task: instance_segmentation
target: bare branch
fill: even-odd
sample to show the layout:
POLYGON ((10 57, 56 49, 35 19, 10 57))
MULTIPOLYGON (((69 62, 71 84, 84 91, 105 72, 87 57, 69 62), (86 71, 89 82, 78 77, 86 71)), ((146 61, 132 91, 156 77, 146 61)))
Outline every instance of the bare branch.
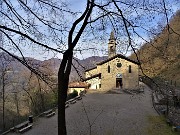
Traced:
POLYGON ((35 43, 50 50, 60 53, 63 53, 63 51, 60 51, 49 46, 37 41, 26 34, 20 31, 18 31, 14 29, 12 29, 2 25, 0 25, 0 28, 5 30, 10 31, 25 37, 26 38, 35 43))

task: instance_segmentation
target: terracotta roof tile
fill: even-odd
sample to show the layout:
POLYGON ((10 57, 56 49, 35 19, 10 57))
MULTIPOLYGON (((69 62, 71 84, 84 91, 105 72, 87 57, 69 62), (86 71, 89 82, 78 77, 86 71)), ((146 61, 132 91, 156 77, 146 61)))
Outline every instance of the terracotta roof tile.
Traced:
POLYGON ((71 88, 84 88, 88 87, 88 84, 85 82, 71 82, 73 83, 69 83, 68 87, 71 88))
POLYGON ((90 68, 86 70, 84 71, 87 72, 93 69, 96 69, 97 67, 98 66, 90 68))

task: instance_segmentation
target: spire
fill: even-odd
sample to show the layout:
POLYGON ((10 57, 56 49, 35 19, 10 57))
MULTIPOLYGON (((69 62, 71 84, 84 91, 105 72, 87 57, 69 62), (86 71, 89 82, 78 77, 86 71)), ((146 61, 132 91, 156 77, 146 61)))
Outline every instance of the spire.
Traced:
POLYGON ((110 58, 116 55, 116 42, 113 30, 110 35, 108 46, 108 58, 110 58))
POLYGON ((110 39, 108 40, 115 40, 114 31, 112 31, 110 35, 110 39))

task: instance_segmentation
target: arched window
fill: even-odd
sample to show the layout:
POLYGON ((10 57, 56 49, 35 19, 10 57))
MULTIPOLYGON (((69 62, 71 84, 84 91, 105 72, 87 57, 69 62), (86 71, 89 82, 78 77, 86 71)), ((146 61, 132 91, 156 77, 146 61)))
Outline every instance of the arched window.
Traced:
POLYGON ((113 52, 113 46, 110 46, 110 52, 113 52))
POLYGON ((131 73, 132 72, 131 65, 129 65, 129 73, 131 73))
POLYGON ((108 64, 108 73, 110 73, 110 66, 108 64))

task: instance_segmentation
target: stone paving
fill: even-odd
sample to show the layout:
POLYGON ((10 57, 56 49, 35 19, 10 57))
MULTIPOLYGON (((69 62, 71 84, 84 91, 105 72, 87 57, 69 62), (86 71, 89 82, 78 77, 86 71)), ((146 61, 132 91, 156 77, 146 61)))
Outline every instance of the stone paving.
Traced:
MULTIPOLYGON (((152 103, 149 88, 145 87, 144 94, 132 95, 124 93, 122 94, 100 94, 96 93, 88 94, 82 98, 83 99, 72 105, 66 109, 67 131, 67 135, 90 135, 90 131, 92 135, 145 135, 147 134, 146 130, 148 125, 147 117, 157 115, 157 114, 153 107, 152 108, 152 103)), ((40 118, 34 122, 32 129, 24 133, 23 135, 57 135, 57 115, 50 118, 40 118)), ((18 134, 12 133, 7 134, 10 135, 16 135, 18 134)))

